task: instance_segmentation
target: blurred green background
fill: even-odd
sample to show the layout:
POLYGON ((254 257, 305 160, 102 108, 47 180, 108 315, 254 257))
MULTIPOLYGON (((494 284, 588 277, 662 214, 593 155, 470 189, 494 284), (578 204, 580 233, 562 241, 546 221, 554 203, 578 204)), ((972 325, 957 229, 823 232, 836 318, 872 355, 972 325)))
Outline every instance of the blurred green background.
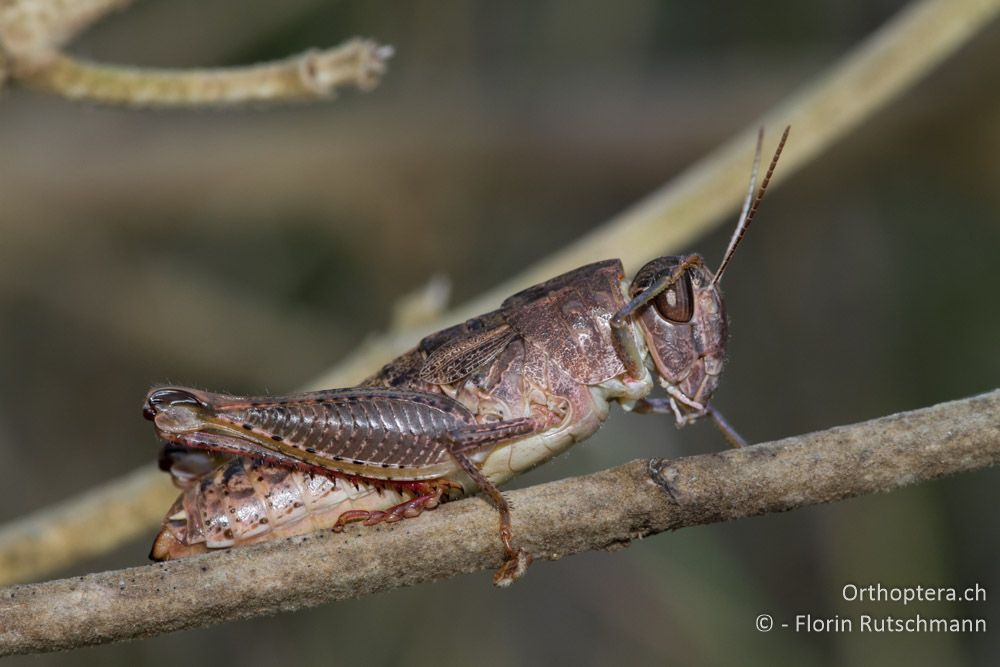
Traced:
MULTIPOLYGON (((207 2, 149 0, 103 22, 72 46, 73 53, 106 61, 162 66, 215 66, 271 59, 365 34, 398 48, 383 84, 371 94, 346 93, 335 102, 241 111, 135 112, 73 104, 25 91, 9 91, 0 100, 0 521, 13 519, 127 472, 156 456, 157 444, 138 407, 151 384, 174 382, 244 393, 285 392, 311 379, 389 322, 393 302, 439 273, 452 279, 454 302, 462 302, 573 240, 667 180, 825 69, 903 6, 902 0, 746 3, 618 2, 207 2)), ((10 664, 106 665, 249 664, 886 664, 999 664, 997 471, 990 470, 837 504, 657 536, 615 553, 591 553, 533 567, 525 581, 501 593, 481 574, 281 616, 64 654, 13 659, 10 664), (753 619, 764 611, 787 623, 798 613, 855 618, 863 613, 987 618, 986 635, 758 634, 753 619), (890 585, 983 585, 992 597, 986 603, 902 605, 843 602, 844 583, 890 585)), ((1000 313, 1000 27, 993 25, 862 128, 770 193, 724 284, 731 316, 730 366, 715 402, 748 439, 759 442, 979 393, 998 386, 1000 313)), ((598 436, 519 481, 523 485, 599 470, 636 457, 677 456, 725 447, 709 424, 676 431, 667 417, 624 415, 616 409, 598 436)), ((144 563, 153 529, 145 539, 63 575, 144 563)), ((692 247, 717 263, 736 217, 692 247)))

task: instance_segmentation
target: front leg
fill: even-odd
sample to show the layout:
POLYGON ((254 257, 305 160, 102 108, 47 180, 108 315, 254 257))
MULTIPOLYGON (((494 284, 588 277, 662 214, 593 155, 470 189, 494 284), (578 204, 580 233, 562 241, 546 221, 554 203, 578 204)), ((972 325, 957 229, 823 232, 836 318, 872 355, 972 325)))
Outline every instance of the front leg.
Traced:
POLYGON ((673 414, 678 427, 684 426, 692 420, 705 415, 710 416, 714 424, 733 448, 742 448, 748 446, 747 441, 734 429, 717 409, 706 403, 699 412, 683 414, 673 396, 666 398, 644 398, 636 401, 633 411, 641 414, 650 413, 673 414))
POLYGON ((628 377, 635 380, 642 376, 642 357, 637 346, 631 326, 631 318, 627 315, 623 315, 624 309, 614 315, 610 321, 613 336, 612 341, 617 354, 624 364, 628 377))

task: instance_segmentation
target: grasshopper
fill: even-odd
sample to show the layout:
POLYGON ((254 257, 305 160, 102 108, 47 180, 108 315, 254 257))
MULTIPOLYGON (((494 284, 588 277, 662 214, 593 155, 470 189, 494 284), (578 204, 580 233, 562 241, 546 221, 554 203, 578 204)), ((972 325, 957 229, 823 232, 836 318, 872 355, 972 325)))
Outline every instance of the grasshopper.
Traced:
POLYGON ((759 133, 749 187, 739 220, 718 270, 713 275, 699 254, 663 257, 647 262, 629 282, 619 259, 586 265, 510 296, 498 309, 428 336, 357 387, 271 397, 231 396, 182 387, 157 387, 148 394, 142 411, 166 446, 160 464, 184 491, 166 517, 150 557, 160 560, 329 527, 338 530, 355 521, 370 525, 413 517, 449 498, 482 492, 498 510, 505 559, 493 581, 504 586, 523 575, 532 557, 514 544, 509 505, 497 486, 551 458, 597 431, 615 401, 632 412, 672 414, 678 427, 709 416, 733 447, 746 443, 710 403, 724 365, 728 322, 719 283, 762 199, 788 135, 787 127, 758 190, 756 184, 763 134, 759 133), (657 380, 667 395, 649 397, 657 380))

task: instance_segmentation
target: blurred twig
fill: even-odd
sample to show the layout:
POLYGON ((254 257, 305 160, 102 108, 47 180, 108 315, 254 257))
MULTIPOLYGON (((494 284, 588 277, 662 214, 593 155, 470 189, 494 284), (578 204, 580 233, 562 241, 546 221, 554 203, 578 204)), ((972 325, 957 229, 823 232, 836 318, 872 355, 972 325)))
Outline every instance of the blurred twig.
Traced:
MULTIPOLYGON (((555 560, 580 551, 617 547, 663 531, 793 509, 878 492, 1000 463, 1000 389, 988 394, 738 450, 669 460, 637 461, 596 474, 544 484, 513 492, 515 539, 539 558, 555 560)), ((340 535, 330 531, 175 561, 0 590, 0 654, 50 651, 155 635, 171 631, 302 608, 494 567, 502 561, 495 510, 478 498, 448 504, 415 520, 376 529, 358 527, 340 535)))
POLYGON ((213 106, 330 97, 339 88, 350 85, 366 91, 377 85, 393 49, 370 40, 352 39, 335 48, 309 51, 282 61, 241 67, 179 70, 114 66, 81 61, 60 51, 58 47, 112 9, 128 4, 129 0, 8 0, 0 9, 0 84, 6 79, 69 98, 129 106, 213 106))
POLYGON ((178 490, 166 479, 152 478, 145 467, 120 478, 112 485, 104 485, 34 514, 7 527, 0 536, 1 570, 8 581, 24 580, 40 572, 52 571, 73 561, 104 553, 119 545, 123 535, 136 535, 149 528, 149 516, 159 516, 174 500, 178 490))
MULTIPOLYGON (((342 363, 310 384, 309 388, 347 386, 364 377, 394 355, 413 345, 423 334, 495 307, 504 297, 525 286, 605 255, 607 247, 615 247, 626 264, 632 267, 657 254, 680 249, 697 234, 706 231, 728 211, 736 210, 744 191, 755 134, 762 121, 754 121, 747 129, 675 180, 586 237, 467 304, 417 330, 393 331, 374 338, 342 363)), ((994 17, 1000 7, 1000 0, 922 0, 907 8, 824 75, 769 113, 762 122, 769 127, 794 123, 793 136, 784 153, 777 178, 782 181, 883 106, 961 46, 994 17)), ((31 558, 21 550, 18 563, 37 562, 45 566, 12 568, 10 547, 23 529, 20 521, 0 530, 0 583, 37 576, 58 565, 70 564, 79 556, 68 549, 56 559, 31 558)), ((139 523, 150 527, 162 518, 159 512, 151 512, 124 530, 112 525, 104 526, 121 543, 136 536, 139 523)), ((132 473, 152 488, 167 486, 166 478, 152 466, 132 473)), ((92 506, 81 508, 78 521, 98 523, 89 513, 96 510, 92 506)), ((121 480, 113 480, 102 488, 112 494, 121 480)), ((80 545, 81 551, 91 555, 94 551, 80 545)), ((23 521, 39 525, 31 516, 23 521)), ((105 544, 115 544, 115 539, 107 538, 105 544)))
POLYGON ((133 0, 4 0, 0 5, 0 44, 7 53, 21 62, 41 62, 64 44, 95 22, 111 12, 126 7, 133 0))
POLYGON ((350 85, 366 91, 375 86, 385 69, 385 61, 393 51, 370 40, 352 39, 333 49, 309 51, 283 61, 241 67, 195 70, 173 70, 111 66, 84 62, 62 54, 56 56, 43 67, 33 69, 18 76, 21 83, 74 99, 133 106, 205 106, 232 105, 258 101, 284 101, 332 96, 336 89, 350 85))

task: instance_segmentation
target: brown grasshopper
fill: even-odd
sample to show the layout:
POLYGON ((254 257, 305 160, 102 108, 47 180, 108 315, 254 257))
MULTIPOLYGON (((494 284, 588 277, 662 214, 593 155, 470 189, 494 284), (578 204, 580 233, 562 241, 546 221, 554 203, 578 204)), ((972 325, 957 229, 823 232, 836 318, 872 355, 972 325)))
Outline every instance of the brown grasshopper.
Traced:
POLYGON ((700 255, 662 257, 649 262, 628 282, 619 259, 587 265, 510 296, 498 309, 429 336, 357 387, 274 397, 237 397, 178 387, 155 388, 147 396, 143 411, 167 446, 161 464, 185 491, 167 516, 150 556, 160 560, 328 527, 338 529, 355 520, 368 525, 415 516, 448 498, 483 491, 498 509, 505 560, 493 582, 504 586, 523 574, 532 557, 513 543, 509 505, 496 486, 554 457, 597 431, 615 400, 629 411, 671 413, 679 427, 708 415, 734 447, 746 444, 709 403, 724 367, 727 321, 719 283, 763 196, 789 132, 787 127, 758 190, 754 196, 762 139, 759 133, 750 184, 739 221, 718 270, 713 275, 700 255), (655 374, 668 396, 650 399, 655 374), (220 465, 216 455, 233 457, 220 465))

